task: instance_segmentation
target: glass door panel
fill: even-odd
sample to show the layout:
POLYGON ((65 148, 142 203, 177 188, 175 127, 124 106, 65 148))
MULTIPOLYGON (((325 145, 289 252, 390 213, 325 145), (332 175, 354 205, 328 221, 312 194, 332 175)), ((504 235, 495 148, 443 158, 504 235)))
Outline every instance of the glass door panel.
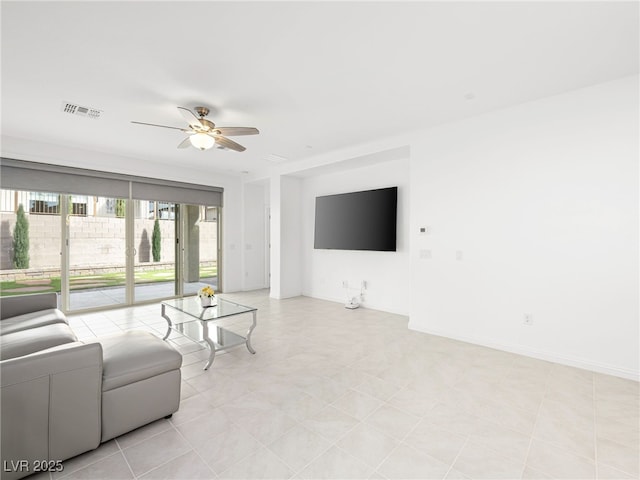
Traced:
POLYGON ((177 208, 176 204, 150 200, 134 200, 134 298, 135 302, 141 302, 175 296, 177 284, 176 277, 176 218, 177 208))
POLYGON ((19 191, 2 189, 0 193, 0 240, 3 247, 0 251, 0 296, 9 296, 49 292, 61 293, 61 246, 62 224, 60 213, 60 196, 55 193, 19 191))
POLYGON ((126 200, 91 196, 68 195, 66 199, 69 252, 69 310, 77 310, 122 304, 126 303, 126 238, 125 234, 126 224, 125 218, 126 200))
POLYGON ((218 291, 219 284, 218 279, 218 208, 192 205, 183 205, 183 233, 184 240, 182 245, 183 263, 183 294, 187 296, 196 294, 199 289, 207 285, 218 291))

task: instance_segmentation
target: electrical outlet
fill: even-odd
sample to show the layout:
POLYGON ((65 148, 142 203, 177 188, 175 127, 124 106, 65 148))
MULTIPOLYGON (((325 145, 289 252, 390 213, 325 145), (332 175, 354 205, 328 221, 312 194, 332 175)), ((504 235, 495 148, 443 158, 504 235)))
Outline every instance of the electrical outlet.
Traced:
POLYGON ((533 323, 533 318, 532 314, 524 314, 523 321, 524 324, 527 325, 532 325, 533 323))
POLYGON ((343 288, 348 288, 348 282, 347 280, 343 280, 342 283, 343 288))
POLYGON ((367 282, 363 280, 361 283, 361 286, 362 290, 366 290, 367 288, 367 282))

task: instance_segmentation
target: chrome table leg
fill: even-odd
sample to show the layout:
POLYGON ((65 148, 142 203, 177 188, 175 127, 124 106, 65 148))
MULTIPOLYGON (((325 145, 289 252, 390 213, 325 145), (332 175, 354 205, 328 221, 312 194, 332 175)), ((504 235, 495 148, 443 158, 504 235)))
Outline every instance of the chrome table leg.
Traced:
POLYGON ((168 325, 167 327, 167 331, 164 337, 163 336, 163 340, 167 340, 171 332, 172 324, 172 323, 170 319, 166 313, 165 306, 163 303, 161 306, 161 316, 166 320, 168 325))
POLYGON ((212 364, 215 358, 215 354, 216 350, 214 342, 209 338, 208 325, 208 321, 202 321, 203 331, 203 337, 206 343, 208 344, 210 351, 209 359, 205 365, 204 370, 208 370, 212 364))
POLYGON ((251 344, 251 335, 256 326, 257 320, 257 312, 254 310, 252 313, 253 318, 252 323, 247 333, 246 340, 246 346, 250 353, 254 354, 256 353, 251 344))

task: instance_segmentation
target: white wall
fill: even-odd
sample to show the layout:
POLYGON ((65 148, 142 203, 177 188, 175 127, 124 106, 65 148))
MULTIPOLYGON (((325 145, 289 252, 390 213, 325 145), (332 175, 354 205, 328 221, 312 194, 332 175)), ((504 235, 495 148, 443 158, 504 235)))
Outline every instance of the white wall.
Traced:
POLYGON ((302 181, 298 178, 287 176, 282 176, 280 185, 281 191, 280 206, 281 222, 281 254, 280 261, 281 265, 280 292, 280 298, 288 298, 302 295, 302 254, 301 233, 302 211, 300 199, 301 195, 302 181))
POLYGON ((265 256, 265 231, 266 225, 265 210, 267 205, 265 199, 265 185, 252 183, 243 184, 244 200, 243 242, 244 254, 243 258, 244 266, 244 275, 243 290, 252 290, 266 287, 265 256))
POLYGON ((281 175, 275 174, 270 178, 269 185, 270 225, 270 241, 271 245, 270 254, 270 267, 271 273, 270 296, 273 298, 280 298, 280 286, 281 270, 280 266, 281 248, 281 234, 280 193, 281 175))
POLYGON ((336 301, 344 303, 348 297, 360 294, 360 285, 363 280, 367 282, 363 305, 370 308, 405 314, 409 313, 410 274, 409 255, 409 159, 405 158, 364 167, 350 169, 335 173, 320 175, 304 179, 302 191, 303 226, 302 245, 304 272, 304 295, 336 301), (397 252, 387 252, 326 250, 317 250, 313 249, 314 235, 315 201, 317 196, 351 192, 398 185, 397 252), (351 288, 346 291, 343 287, 343 280, 347 280, 351 288))
POLYGON ((567 93, 429 130, 411 142, 412 273, 411 280, 412 299, 410 328, 456 338, 637 379, 639 370, 638 199, 638 76, 567 93), (424 225, 433 229, 431 235, 419 236, 417 228, 424 225), (432 260, 419 259, 420 250, 431 250, 432 260), (523 314, 532 314, 533 325, 523 325, 523 314), (456 251, 462 251, 462 260, 456 260, 456 251))
MULTIPOLYGON (((379 280, 371 276, 367 302, 372 308, 401 313, 407 310, 382 297, 400 283, 393 296, 402 304, 410 303, 410 328, 629 378, 640 379, 639 201, 638 76, 633 76, 425 130, 419 130, 321 155, 281 167, 271 180, 287 175, 313 175, 303 181, 303 224, 304 294, 344 302, 342 279, 360 281, 370 262, 358 252, 316 252, 311 249, 313 217, 310 200, 317 195, 378 186, 381 179, 409 177, 409 281, 399 267, 380 280, 382 288, 374 294, 373 287, 379 280), (405 150, 410 158, 408 167, 389 168, 373 163, 357 181, 345 159, 375 159, 383 152, 392 156, 405 150), (524 314, 532 315, 533 325, 523 325, 524 314), (429 227, 430 234, 419 235, 419 227, 429 227)), ((287 222, 278 227, 287 232, 287 222)))
POLYGON ((270 296, 277 299, 294 297, 302 294, 302 262, 301 223, 302 219, 301 198, 301 179, 290 176, 276 174, 270 180, 270 200, 271 222, 270 228, 271 240, 271 285, 270 296))

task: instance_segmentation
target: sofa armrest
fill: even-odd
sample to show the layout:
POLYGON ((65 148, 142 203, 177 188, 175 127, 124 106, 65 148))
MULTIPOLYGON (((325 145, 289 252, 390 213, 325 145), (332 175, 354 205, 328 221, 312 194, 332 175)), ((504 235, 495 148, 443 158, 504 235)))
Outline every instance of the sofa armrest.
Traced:
MULTIPOLYGON (((97 447, 100 442, 101 430, 102 349, 99 343, 84 344, 78 341, 45 350, 29 355, 0 362, 1 379, 0 383, 2 460, 4 465, 11 465, 11 461, 26 460, 30 462, 46 460, 64 460, 97 447)), ((19 478, 33 472, 3 472, 2 480, 19 478)))
POLYGON ((0 319, 9 318, 20 315, 37 311, 58 308, 58 295, 55 291, 50 293, 45 293, 0 297, 0 319))

